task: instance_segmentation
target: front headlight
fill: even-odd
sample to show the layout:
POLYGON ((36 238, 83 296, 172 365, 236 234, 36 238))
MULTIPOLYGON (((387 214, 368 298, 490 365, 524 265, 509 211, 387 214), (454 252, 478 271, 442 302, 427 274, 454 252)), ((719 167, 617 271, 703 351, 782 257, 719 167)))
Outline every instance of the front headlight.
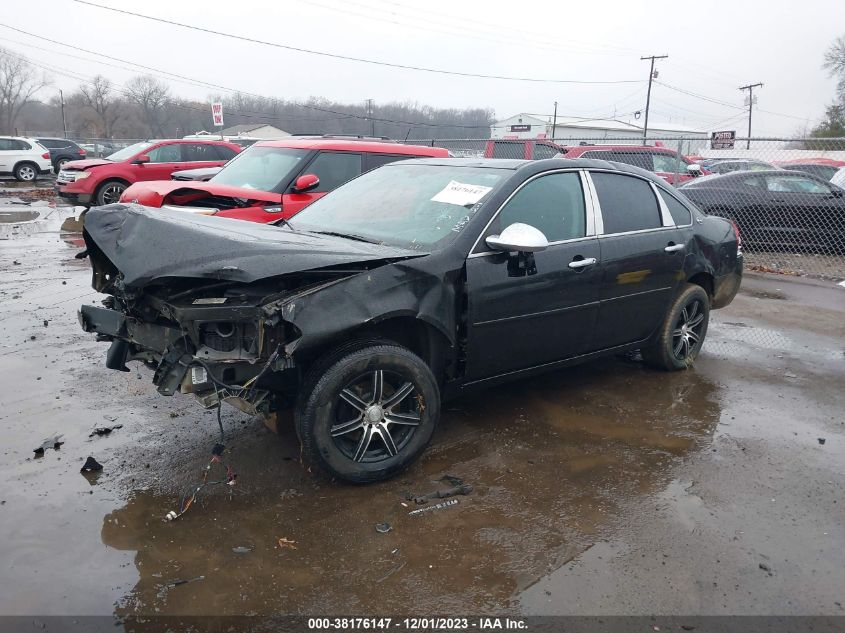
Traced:
POLYGON ((80 180, 86 178, 88 178, 91 174, 91 172, 87 171, 82 171, 77 174, 75 174, 75 180, 80 180))

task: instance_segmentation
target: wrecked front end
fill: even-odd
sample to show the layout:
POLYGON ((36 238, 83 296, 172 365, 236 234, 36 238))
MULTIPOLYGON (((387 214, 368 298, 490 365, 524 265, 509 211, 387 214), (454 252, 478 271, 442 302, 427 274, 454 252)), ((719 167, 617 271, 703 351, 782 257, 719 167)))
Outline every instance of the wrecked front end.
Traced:
POLYGON ((213 407, 223 400, 249 413, 267 415, 282 404, 285 392, 294 393, 298 378, 296 365, 287 346, 300 338, 301 333, 294 325, 266 312, 263 306, 269 301, 331 283, 332 279, 294 289, 298 280, 278 280, 275 288, 232 285, 197 291, 181 290, 178 282, 135 294, 118 292, 105 300, 104 307, 85 305, 79 311, 80 324, 86 332, 96 333, 99 340, 112 342, 105 361, 108 368, 127 372, 126 362, 139 361, 154 371, 153 381, 160 394, 169 396, 178 392, 194 394, 205 407, 213 407))
POLYGON ((292 404, 300 382, 302 349, 372 318, 343 283, 391 263, 419 255, 382 252, 364 245, 344 245, 307 236, 290 237, 291 232, 280 228, 197 216, 178 217, 135 205, 114 205, 90 210, 86 216, 84 236, 93 271, 93 288, 108 295, 101 306, 83 305, 78 313, 82 329, 111 344, 106 357, 107 368, 128 372, 127 362, 139 361, 154 371, 153 380, 160 394, 191 393, 209 409, 224 401, 248 413, 267 416, 292 404), (338 309, 306 309, 321 304, 312 297, 330 290, 329 304, 338 309))

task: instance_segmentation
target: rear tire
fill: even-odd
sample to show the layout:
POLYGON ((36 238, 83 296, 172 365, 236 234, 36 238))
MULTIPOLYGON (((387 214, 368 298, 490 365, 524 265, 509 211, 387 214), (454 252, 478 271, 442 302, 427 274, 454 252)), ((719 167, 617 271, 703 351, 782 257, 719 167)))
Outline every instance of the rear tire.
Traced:
POLYGON ((28 162, 24 162, 15 166, 13 174, 16 180, 23 182, 34 182, 37 178, 40 170, 36 164, 28 162))
POLYGON ((651 366, 668 371, 684 370, 693 364, 703 344, 709 323, 710 301, 708 294, 701 286, 687 283, 669 308, 659 331, 659 336, 654 344, 641 350, 644 361, 651 366))
POLYGON ((316 464, 333 476, 354 483, 368 483, 387 479, 404 470, 418 458, 430 441, 439 419, 440 397, 438 385, 429 367, 415 354, 400 345, 386 341, 367 341, 347 344, 324 357, 314 365, 303 382, 295 415, 296 429, 302 443, 304 455, 309 462, 316 464))

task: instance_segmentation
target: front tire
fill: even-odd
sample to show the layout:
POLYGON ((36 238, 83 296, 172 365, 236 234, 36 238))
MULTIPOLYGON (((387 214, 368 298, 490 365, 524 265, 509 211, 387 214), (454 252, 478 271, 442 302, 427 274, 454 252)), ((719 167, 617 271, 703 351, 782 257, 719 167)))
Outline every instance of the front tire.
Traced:
POLYGON ((34 163, 21 163, 15 167, 13 174, 16 180, 23 182, 34 182, 37 178, 40 169, 34 163))
POLYGON ((650 365, 668 371, 675 371, 687 368, 693 364, 702 347, 709 323, 710 301, 708 294, 701 286, 687 283, 668 310, 660 329, 657 341, 649 347, 641 350, 644 361, 650 365))
POLYGON ((358 349, 348 345, 317 362, 303 383, 296 412, 296 425, 305 457, 335 477, 354 483, 368 483, 387 479, 401 472, 418 458, 430 441, 439 419, 440 397, 438 385, 430 369, 418 356, 407 349, 391 342, 377 342, 358 349))
POLYGON ((116 180, 111 180, 103 183, 97 191, 96 200, 97 205, 101 206, 118 202, 120 197, 127 187, 128 185, 124 182, 116 180))

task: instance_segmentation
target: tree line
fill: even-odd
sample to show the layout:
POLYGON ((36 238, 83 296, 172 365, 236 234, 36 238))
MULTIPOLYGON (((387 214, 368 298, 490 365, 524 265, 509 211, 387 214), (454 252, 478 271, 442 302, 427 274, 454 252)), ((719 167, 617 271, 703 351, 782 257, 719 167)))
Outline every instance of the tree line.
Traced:
POLYGON ((0 134, 17 135, 64 136, 66 130, 69 138, 131 139, 179 137, 203 131, 217 132, 212 123, 210 102, 222 101, 226 128, 240 124, 271 125, 293 134, 343 134, 384 136, 392 138, 489 138, 495 111, 489 108, 449 109, 432 107, 416 103, 358 104, 341 103, 314 96, 303 102, 240 94, 210 94, 205 101, 186 99, 174 94, 169 85, 151 75, 139 75, 121 85, 100 74, 73 90, 60 94, 47 73, 41 73, 24 57, 0 46, 0 134))

